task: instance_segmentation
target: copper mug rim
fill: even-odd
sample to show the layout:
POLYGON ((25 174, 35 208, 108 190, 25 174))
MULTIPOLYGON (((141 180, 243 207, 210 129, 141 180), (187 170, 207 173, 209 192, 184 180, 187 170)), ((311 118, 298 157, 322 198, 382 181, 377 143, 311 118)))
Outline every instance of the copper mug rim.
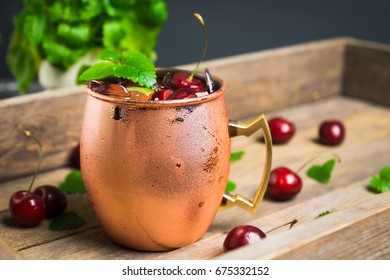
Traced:
MULTIPOLYGON (((125 97, 113 95, 108 95, 97 92, 89 88, 88 84, 85 85, 85 88, 88 94, 100 100, 118 104, 118 103, 122 104, 131 105, 139 107, 165 107, 186 106, 193 105, 210 101, 219 98, 224 92, 226 88, 226 83, 222 79, 218 77, 213 75, 213 82, 217 84, 218 89, 216 91, 206 95, 194 98, 183 99, 177 100, 165 100, 161 101, 147 100, 134 100, 129 97, 125 97)), ((159 72, 169 72, 176 73, 178 72, 191 73, 191 71, 174 68, 157 68, 156 71, 159 72)), ((200 79, 204 79, 201 76, 202 72, 197 72, 194 76, 200 79)))

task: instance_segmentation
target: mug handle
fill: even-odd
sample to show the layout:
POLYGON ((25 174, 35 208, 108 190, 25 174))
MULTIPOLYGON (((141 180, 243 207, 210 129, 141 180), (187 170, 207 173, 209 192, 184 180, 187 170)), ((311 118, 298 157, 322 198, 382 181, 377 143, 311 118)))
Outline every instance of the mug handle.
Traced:
POLYGON ((220 210, 224 210, 236 206, 238 206, 249 212, 255 214, 263 198, 266 191, 270 175, 272 162, 272 139, 267 120, 263 113, 257 117, 253 119, 246 123, 235 121, 229 120, 229 136, 232 137, 236 136, 243 135, 248 137, 260 129, 262 129, 264 134, 264 138, 266 151, 265 158, 265 164, 263 170, 263 175, 260 184, 256 193, 252 200, 245 197, 239 194, 233 194, 226 192, 224 193, 222 202, 220 206, 220 210))

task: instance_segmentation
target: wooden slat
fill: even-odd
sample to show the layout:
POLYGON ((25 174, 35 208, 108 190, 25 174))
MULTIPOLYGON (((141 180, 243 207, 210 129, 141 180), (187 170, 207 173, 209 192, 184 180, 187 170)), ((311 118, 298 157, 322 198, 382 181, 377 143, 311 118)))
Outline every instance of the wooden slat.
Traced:
POLYGON ((390 106, 390 45, 376 44, 360 41, 352 41, 346 45, 346 53, 344 71, 344 93, 348 95, 353 96, 380 104, 387 106, 390 106))
POLYGON ((375 259, 390 260, 390 221, 388 218, 390 215, 390 209, 371 216, 363 220, 341 230, 314 241, 298 249, 279 256, 274 259, 307 259, 311 260, 318 259, 335 259, 348 260, 375 259))
POLYGON ((77 145, 81 126, 83 105, 85 98, 80 87, 75 88, 54 90, 30 95, 21 96, 0 100, 0 181, 23 175, 30 174, 35 170, 38 158, 38 147, 36 143, 24 135, 23 130, 30 130, 42 143, 45 155, 42 166, 42 170, 52 169, 69 163, 72 149, 77 145))

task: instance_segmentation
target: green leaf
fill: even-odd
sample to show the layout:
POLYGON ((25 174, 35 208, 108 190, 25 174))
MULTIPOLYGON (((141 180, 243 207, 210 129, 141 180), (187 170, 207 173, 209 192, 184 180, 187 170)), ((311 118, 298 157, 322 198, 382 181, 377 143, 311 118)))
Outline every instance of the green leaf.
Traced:
POLYGON ((122 58, 122 61, 103 61, 93 65, 81 74, 78 80, 95 80, 102 79, 111 75, 118 78, 128 79, 145 87, 152 88, 156 81, 156 72, 152 61, 142 53, 134 51, 127 51, 120 55, 112 51, 109 53, 107 52, 103 54, 103 57, 113 59, 122 58))
POLYGON ((46 19, 44 15, 37 15, 33 14, 35 15, 27 15, 24 21, 24 33, 27 38, 31 43, 35 45, 39 44, 42 40, 43 39, 46 25, 46 19))
POLYGON ((245 151, 239 151, 235 152, 232 152, 230 156, 230 163, 233 163, 239 160, 245 155, 245 151))
POLYGON ((88 49, 87 46, 80 48, 76 48, 70 47, 60 41, 58 37, 52 36, 48 36, 44 38, 42 47, 46 54, 46 58, 49 63, 58 68, 62 70, 65 70, 79 60, 83 56, 85 55, 88 49))
POLYGON ((328 183, 330 179, 332 171, 334 167, 336 162, 335 159, 331 159, 326 162, 322 165, 314 165, 309 168, 307 172, 308 177, 309 177, 321 183, 328 183))
POLYGON ((122 21, 118 20, 111 20, 105 22, 102 27, 102 35, 103 35, 102 39, 103 45, 105 48, 112 49, 116 48, 125 37, 126 36, 126 32, 124 29, 124 25, 122 21))
POLYGON ((57 32, 57 34, 60 40, 68 46, 78 48, 86 45, 90 42, 92 33, 91 28, 91 27, 84 23, 82 24, 73 24, 73 25, 66 23, 63 22, 58 25, 57 32))
POLYGON ((48 7, 48 11, 46 14, 50 22, 58 22, 62 18, 64 11, 64 4, 61 2, 57 1, 52 4, 52 5, 48 7))
POLYGON ((329 210, 324 212, 323 212, 316 216, 315 219, 325 216, 336 211, 337 210, 329 210))
POLYGON ((102 14, 102 6, 99 0, 67 0, 66 3, 63 14, 63 18, 64 20, 72 22, 89 21, 102 14))
MULTIPOLYGON (((105 0, 103 1, 104 7, 108 15, 112 17, 118 17, 125 16, 127 11, 135 4, 136 0, 105 0)), ((144 1, 146 0, 141 0, 144 1)))
POLYGON ((139 20, 144 24, 151 27, 156 26, 163 24, 166 20, 168 16, 168 10, 165 1, 159 0, 155 0, 149 1, 151 0, 147 1, 138 1, 137 4, 138 11, 137 15, 139 20))
POLYGON ((78 80, 82 81, 95 80, 102 79, 111 75, 112 75, 116 66, 114 63, 107 61, 103 61, 95 64, 86 69, 79 77, 78 80))
POLYGON ((121 54, 111 49, 106 49, 108 50, 103 50, 99 55, 99 59, 104 60, 109 60, 116 63, 121 62, 123 58, 121 54))
POLYGON ((232 181, 229 180, 227 183, 225 191, 227 192, 231 192, 235 190, 236 188, 236 183, 232 181))
POLYGON ((75 229, 85 224, 85 223, 84 219, 74 212, 70 211, 71 212, 66 212, 52 220, 49 225, 49 230, 57 231, 60 230, 64 230, 75 229))
POLYGON ((6 60, 8 67, 15 78, 17 82, 19 92, 23 93, 27 92, 33 81, 38 70, 41 60, 37 46, 32 44, 27 38, 24 33, 24 29, 22 23, 24 19, 23 14, 15 16, 14 21, 16 28, 12 34, 6 60))
POLYGON ((84 65, 81 65, 78 71, 78 73, 76 79, 76 83, 77 85, 81 85, 85 83, 85 80, 81 80, 80 78, 82 73, 86 71, 86 70, 90 68, 90 65, 82 64, 84 65))
POLYGON ((372 176, 370 180, 370 189, 376 192, 380 193, 385 192, 390 190, 390 166, 386 166, 388 167, 384 167, 380 172, 378 176, 372 176))
POLYGON ((64 181, 59 185, 60 189, 66 193, 82 193, 80 194, 86 193, 86 191, 82 177, 81 171, 79 170, 74 170, 67 174, 64 181))

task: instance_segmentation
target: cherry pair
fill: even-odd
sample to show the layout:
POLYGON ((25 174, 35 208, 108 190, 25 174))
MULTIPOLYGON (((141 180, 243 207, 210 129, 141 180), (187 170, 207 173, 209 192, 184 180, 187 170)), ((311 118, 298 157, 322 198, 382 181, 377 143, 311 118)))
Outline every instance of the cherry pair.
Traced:
POLYGON ((15 192, 11 197, 9 203, 9 208, 12 218, 20 225, 26 227, 32 227, 37 225, 45 218, 54 218, 63 213, 67 206, 67 199, 64 193, 57 187, 49 185, 44 185, 37 188, 32 192, 24 190, 15 192))
MULTIPOLYGON (((320 143, 327 145, 339 145, 344 140, 345 130, 343 124, 338 120, 326 120, 321 123, 319 128, 318 135, 318 139, 320 143)), ((282 117, 275 117, 269 120, 269 126, 272 138, 274 144, 282 144, 286 143, 294 136, 295 132, 295 125, 291 122, 282 117)))

